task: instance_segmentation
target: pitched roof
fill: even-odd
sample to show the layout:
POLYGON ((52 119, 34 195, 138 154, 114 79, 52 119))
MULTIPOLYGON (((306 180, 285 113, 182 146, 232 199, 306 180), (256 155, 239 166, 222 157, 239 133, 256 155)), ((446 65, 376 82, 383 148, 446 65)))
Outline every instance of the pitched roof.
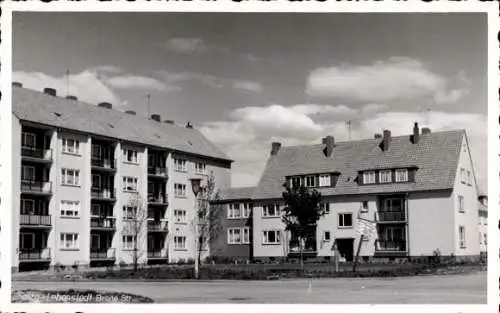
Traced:
POLYGON ((111 109, 107 109, 83 102, 48 95, 44 93, 24 88, 13 86, 13 97, 12 106, 13 114, 21 120, 74 130, 92 134, 115 138, 135 143, 144 144, 219 159, 231 161, 227 156, 197 130, 155 121, 141 116, 133 115, 111 109))
POLYGON ((420 141, 416 144, 411 143, 409 135, 392 137, 388 151, 382 151, 379 146, 381 139, 372 139, 341 142, 336 143, 331 156, 327 158, 323 152, 324 144, 304 146, 282 147, 275 156, 270 156, 260 180, 253 194, 253 199, 275 199, 281 197, 286 176, 318 173, 341 172, 336 187, 320 188, 321 195, 340 195, 403 192, 452 189, 454 184, 462 140, 465 135, 464 129, 455 131, 434 132, 420 135, 420 141), (371 185, 358 185, 356 179, 360 170, 406 167, 417 166, 414 182, 371 185))
POLYGON ((225 201, 225 200, 229 201, 230 200, 244 200, 251 199, 255 187, 241 187, 239 188, 235 188, 225 189, 220 191, 220 196, 221 200, 225 201))

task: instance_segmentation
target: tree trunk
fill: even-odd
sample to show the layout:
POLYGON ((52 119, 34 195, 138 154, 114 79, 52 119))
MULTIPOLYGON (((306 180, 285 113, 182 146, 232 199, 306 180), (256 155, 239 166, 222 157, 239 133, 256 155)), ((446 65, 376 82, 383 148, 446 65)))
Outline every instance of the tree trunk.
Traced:
POLYGON ((198 244, 199 239, 198 236, 195 240, 195 250, 197 255, 195 255, 195 264, 194 269, 195 279, 199 279, 199 254, 200 256, 199 247, 199 242, 198 244))
POLYGON ((303 251, 304 247, 304 240, 302 237, 299 241, 300 260, 300 268, 302 272, 304 269, 303 251))

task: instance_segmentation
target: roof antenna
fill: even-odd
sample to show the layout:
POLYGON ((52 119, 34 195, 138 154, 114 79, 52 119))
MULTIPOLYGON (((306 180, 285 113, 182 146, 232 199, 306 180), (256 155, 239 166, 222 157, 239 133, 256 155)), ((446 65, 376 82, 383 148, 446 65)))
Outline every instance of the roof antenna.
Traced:
POLYGON ((151 114, 150 109, 151 109, 150 106, 150 94, 148 94, 146 95, 147 105, 148 112, 148 116, 149 118, 151 114))
POLYGON ((351 120, 347 120, 346 123, 346 127, 348 128, 349 140, 350 142, 351 138, 351 124, 352 124, 351 120))
POLYGON ((69 79, 70 71, 68 68, 65 72, 65 76, 66 88, 66 98, 69 94, 69 79))

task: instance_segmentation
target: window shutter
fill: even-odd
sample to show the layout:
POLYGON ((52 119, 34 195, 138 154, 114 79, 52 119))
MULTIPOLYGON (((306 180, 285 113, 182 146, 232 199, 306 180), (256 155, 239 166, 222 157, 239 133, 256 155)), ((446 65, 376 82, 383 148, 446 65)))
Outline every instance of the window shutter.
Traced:
POLYGON ((358 185, 363 185, 363 172, 358 172, 358 185))
POLYGON ((412 168, 413 169, 408 169, 408 181, 411 182, 415 182, 416 169, 412 168))
POLYGON ((318 187, 320 186, 320 175, 315 175, 315 186, 318 187))

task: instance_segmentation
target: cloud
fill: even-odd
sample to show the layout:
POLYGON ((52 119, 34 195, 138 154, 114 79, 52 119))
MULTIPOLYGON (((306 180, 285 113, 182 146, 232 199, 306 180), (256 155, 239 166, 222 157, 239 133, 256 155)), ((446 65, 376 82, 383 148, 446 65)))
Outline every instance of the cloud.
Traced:
MULTIPOLYGON (((219 146, 235 161, 232 172, 233 186, 247 186, 257 184, 268 157, 272 141, 280 141, 285 146, 321 143, 321 138, 327 135, 333 135, 339 141, 349 140, 349 132, 345 125, 345 120, 341 118, 331 118, 326 122, 320 122, 315 112, 324 111, 332 113, 339 109, 348 111, 341 106, 319 105, 306 105, 302 104, 289 106, 273 105, 262 107, 246 107, 234 110, 229 114, 230 120, 209 122, 204 124, 200 129, 202 133, 219 146)), ((407 134, 411 134, 414 121, 420 122, 421 126, 429 126, 433 131, 457 129, 466 129, 471 147, 472 156, 479 184, 483 189, 487 189, 487 128, 477 125, 486 125, 487 115, 467 113, 452 113, 441 111, 431 111, 427 117, 424 113, 406 112, 385 112, 388 106, 381 104, 367 104, 357 113, 359 118, 353 121, 351 132, 352 140, 359 139, 372 138, 374 133, 379 133, 384 129, 390 129, 394 136, 407 134), (430 122, 426 125, 426 119, 430 122)))
POLYGON ((145 89, 163 91, 174 91, 180 89, 180 87, 174 86, 170 86, 156 79, 148 77, 140 76, 135 76, 132 75, 128 76, 116 76, 105 79, 106 84, 116 88, 123 89, 145 89))
POLYGON ((246 91, 258 93, 262 92, 263 88, 261 85, 255 82, 251 81, 239 81, 237 80, 232 82, 232 86, 234 89, 238 89, 246 91))
MULTIPOLYGON (((109 102, 119 106, 124 104, 118 95, 104 82, 100 79, 95 71, 89 70, 85 70, 80 73, 74 74, 70 74, 68 78, 69 84, 68 94, 77 96, 80 100, 94 104, 102 102, 109 102)), ((66 76, 53 76, 38 72, 31 72, 15 71, 13 74, 13 80, 23 83, 24 87, 41 91, 46 87, 54 88, 59 95, 66 96, 66 76)))
POLYGON ((357 65, 345 64, 337 66, 318 68, 312 71, 308 78, 306 92, 311 95, 315 96, 339 98, 364 102, 383 102, 418 99, 424 97, 430 97, 438 104, 454 102, 468 93, 468 81, 463 73, 459 73, 455 78, 449 79, 432 72, 419 60, 403 57, 393 57, 385 61, 378 61, 368 65, 357 65))
POLYGON ((170 38, 164 43, 164 47, 168 50, 176 53, 187 54, 202 54, 211 51, 209 47, 201 38, 187 37, 179 37, 175 38, 170 38))
POLYGON ((359 110, 351 108, 345 105, 336 105, 338 106, 331 105, 309 104, 299 104, 289 107, 288 109, 300 114, 309 115, 319 115, 321 114, 326 115, 349 116, 353 115, 358 114, 359 110))

